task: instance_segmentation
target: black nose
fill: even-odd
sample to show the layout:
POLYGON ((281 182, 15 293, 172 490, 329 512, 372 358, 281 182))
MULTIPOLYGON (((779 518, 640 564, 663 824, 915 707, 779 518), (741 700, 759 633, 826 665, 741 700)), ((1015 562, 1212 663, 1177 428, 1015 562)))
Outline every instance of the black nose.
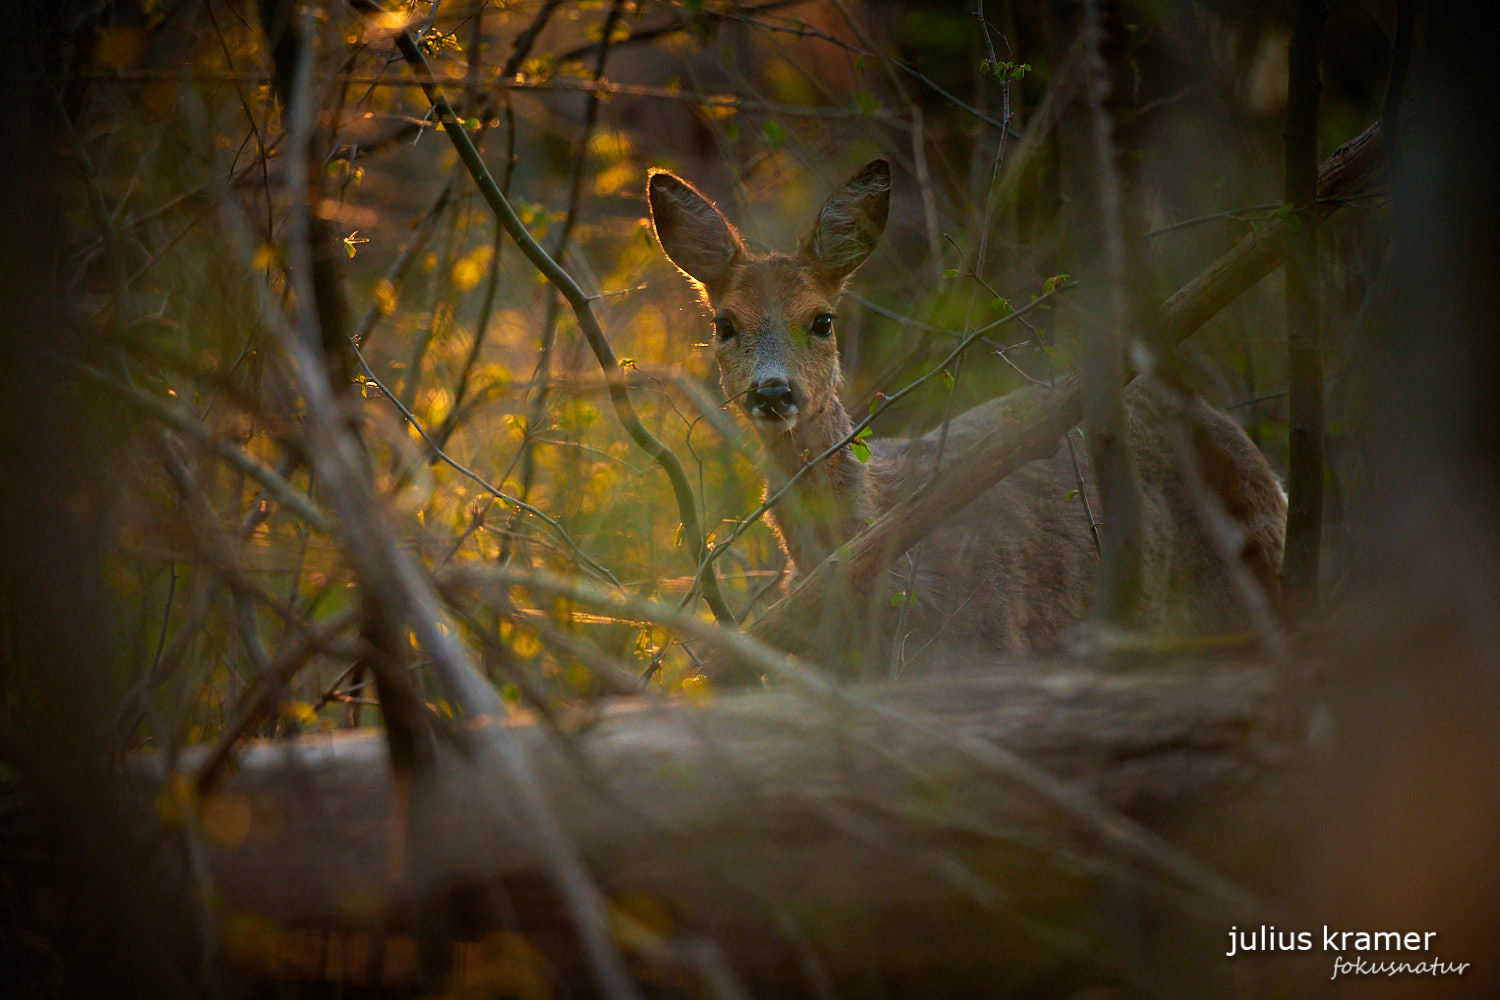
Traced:
POLYGON ((793 395, 791 387, 783 380, 771 380, 752 386, 747 395, 747 402, 750 410, 765 410, 778 413, 793 404, 793 395))

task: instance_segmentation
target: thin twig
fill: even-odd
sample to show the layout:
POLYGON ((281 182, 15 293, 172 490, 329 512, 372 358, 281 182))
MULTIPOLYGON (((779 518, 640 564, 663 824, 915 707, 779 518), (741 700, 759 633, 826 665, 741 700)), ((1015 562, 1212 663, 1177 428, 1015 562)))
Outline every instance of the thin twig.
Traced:
POLYGON ((800 21, 784 24, 760 20, 741 13, 726 14, 727 19, 755 26, 769 32, 795 35, 800 38, 813 38, 837 46, 854 55, 882 62, 907 75, 976 119, 1004 133, 1009 123, 1004 120, 998 120, 958 97, 913 66, 899 59, 858 46, 800 21))
MULTIPOLYGON (((527 412, 519 463, 521 468, 520 497, 528 499, 536 474, 534 440, 546 415, 549 395, 547 386, 558 328, 562 297, 555 288, 548 298, 533 381, 532 397, 527 412)), ((576 223, 582 198, 583 178, 589 159, 589 146, 598 117, 600 98, 598 93, 591 93, 586 99, 582 127, 575 148, 564 217, 550 252, 553 259, 563 259, 576 223)), ((624 0, 614 0, 603 23, 591 79, 597 82, 603 79, 613 33, 623 12, 624 0)), ((509 555, 502 547, 502 561, 509 555)))
MULTIPOLYGON (((730 545, 780 501, 803 476, 854 441, 866 427, 893 405, 941 373, 963 352, 984 334, 1041 307, 1054 297, 1077 287, 1078 282, 1072 282, 1045 293, 1021 308, 974 330, 966 337, 938 364, 896 392, 883 398, 840 439, 798 469, 778 490, 768 495, 759 506, 739 522, 725 540, 716 544, 708 557, 709 564, 718 559, 730 545)), ((706 564, 699 572, 705 572, 706 564)))
POLYGON ((76 364, 74 368, 84 376, 116 393, 133 405, 143 410, 186 437, 199 447, 212 451, 234 467, 259 483, 270 497, 308 522, 311 526, 324 533, 332 532, 335 526, 332 518, 279 473, 213 433, 193 416, 183 413, 146 392, 112 378, 88 366, 76 364))
POLYGON ((592 311, 591 299, 565 270, 534 240, 494 180, 446 98, 432 81, 426 58, 407 32, 400 32, 395 39, 404 58, 423 76, 423 89, 445 126, 445 131, 492 210, 528 259, 566 297, 590 346, 609 381, 612 403, 629 436, 662 467, 672 485, 683 527, 683 537, 695 559, 705 569, 700 574, 704 598, 718 620, 731 624, 736 620, 723 597, 711 566, 705 566, 708 553, 692 490, 679 459, 646 428, 634 411, 618 359, 592 311))
POLYGON ((738 631, 707 623, 686 611, 633 594, 603 591, 575 578, 514 567, 465 567, 446 573, 447 581, 507 595, 517 585, 541 594, 563 596, 578 603, 660 623, 748 663, 818 699, 841 716, 855 715, 891 723, 957 752, 977 764, 1015 783, 1084 825, 1118 854, 1173 882, 1189 887, 1206 899, 1239 913, 1265 912, 1265 905, 1248 891, 1200 864, 1136 823, 1100 805, 1089 793, 1059 781, 1045 770, 994 743, 935 724, 910 711, 850 691, 822 671, 738 631))
MULTIPOLYGON (((433 661, 433 669, 455 707, 471 717, 499 718, 506 710, 498 692, 479 673, 424 569, 399 542, 371 485, 366 455, 341 413, 318 347, 321 341, 317 313, 306 305, 312 301, 308 260, 308 223, 305 199, 306 121, 294 125, 287 173, 293 208, 289 226, 290 275, 301 303, 297 328, 293 328, 265 288, 257 284, 262 318, 276 339, 306 406, 307 452, 339 515, 345 534, 345 551, 373 605, 371 618, 383 614, 388 627, 409 629, 433 661)), ((609 930, 604 899, 578 852, 553 813, 539 784, 534 762, 501 727, 489 726, 479 748, 493 754, 511 782, 513 797, 568 907, 597 983, 609 996, 636 1000, 637 996, 609 930)), ((234 204, 225 204, 226 222, 242 259, 250 260, 248 229, 234 204)), ((372 657, 384 700, 386 686, 380 673, 383 657, 372 657)), ((298 76, 305 95, 309 65, 298 76)), ((411 40, 403 33, 404 42, 420 57, 411 40)), ((389 728, 393 705, 385 705, 389 728)))
MULTIPOLYGON (((767 12, 806 1, 804 0, 770 0, 761 4, 736 10, 731 4, 720 8, 701 7, 693 14, 707 21, 720 21, 732 19, 735 14, 753 14, 767 12)), ((689 18, 680 16, 672 21, 651 27, 632 30, 629 36, 611 44, 617 45, 634 44, 652 41, 689 30, 693 23, 689 18)), ((589 42, 561 52, 554 57, 557 64, 579 60, 609 43, 607 36, 599 42, 589 42)))
MULTIPOLYGON (((357 623, 358 615, 355 609, 347 609, 312 627, 303 626, 296 629, 292 638, 258 676, 255 688, 243 701, 233 722, 227 725, 217 742, 198 768, 194 780, 199 798, 209 795, 223 776, 236 744, 247 736, 274 711, 287 686, 312 655, 338 635, 357 623)), ((357 668, 355 663, 340 678, 357 668)))
POLYGON ((484 478, 448 455, 402 402, 396 398, 377 376, 359 348, 351 345, 356 359, 368 381, 382 393, 429 447, 436 458, 473 482, 497 500, 538 518, 548 525, 569 548, 581 564, 615 585, 621 585, 613 573, 586 553, 557 520, 538 508, 495 487, 484 478))
MULTIPOLYGON (((1041 395, 1024 418, 991 429, 967 448, 957 463, 964 473, 951 474, 899 501, 884 515, 799 580, 791 592, 757 619, 752 632, 785 649, 808 651, 817 643, 804 627, 838 594, 870 586, 891 562, 1024 463, 1055 453, 1058 440, 1081 419, 1080 387, 1076 376, 1060 379, 1056 391, 1041 395)), ((1176 292, 1161 306, 1156 324, 1147 334, 1147 346, 1156 353, 1169 351, 1281 263, 1286 227, 1280 221, 1249 235, 1176 292)), ((1320 167, 1318 213, 1329 215, 1348 200, 1380 187, 1382 136, 1378 122, 1342 146, 1320 167)), ((733 660, 715 666, 733 670, 733 660)))
POLYGON ((1281 207, 1281 203, 1265 203, 1239 209, 1193 217, 1147 231, 1144 236, 1149 238, 1212 222, 1225 220, 1241 222, 1252 226, 1272 220, 1281 207), (1250 217, 1251 213, 1264 213, 1256 218, 1250 217))
MULTIPOLYGON (((842 105, 816 106, 746 99, 733 94, 707 94, 661 86, 619 83, 609 80, 597 82, 562 76, 541 80, 497 77, 486 82, 489 87, 517 92, 598 93, 607 96, 633 97, 724 110, 728 112, 754 112, 815 120, 857 120, 900 121, 899 112, 881 108, 872 110, 842 105)), ((12 81, 55 83, 79 81, 102 83, 180 81, 185 77, 179 71, 137 70, 112 71, 108 76, 83 73, 64 78, 41 75, 8 77, 12 81)), ((406 79, 382 75, 346 74, 330 77, 330 83, 364 84, 374 88, 397 89, 414 87, 433 88, 464 82, 424 71, 406 79)), ((242 83, 264 87, 272 81, 266 74, 209 73, 191 73, 192 81, 208 85, 242 83)), ((454 113, 454 128, 464 128, 464 117, 454 113)), ((987 123, 999 125, 986 116, 987 123)))

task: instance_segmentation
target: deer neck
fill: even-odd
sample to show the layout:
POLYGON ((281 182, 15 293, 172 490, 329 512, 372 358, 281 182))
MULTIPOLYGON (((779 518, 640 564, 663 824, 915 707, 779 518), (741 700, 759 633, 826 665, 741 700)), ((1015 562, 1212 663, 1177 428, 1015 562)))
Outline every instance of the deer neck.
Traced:
POLYGON ((781 491, 810 463, 817 463, 799 477, 769 512, 791 560, 806 573, 856 533, 877 513, 870 464, 859 461, 847 443, 819 462, 819 456, 848 435, 853 425, 841 402, 835 397, 820 412, 804 416, 791 432, 763 433, 768 497, 781 491))

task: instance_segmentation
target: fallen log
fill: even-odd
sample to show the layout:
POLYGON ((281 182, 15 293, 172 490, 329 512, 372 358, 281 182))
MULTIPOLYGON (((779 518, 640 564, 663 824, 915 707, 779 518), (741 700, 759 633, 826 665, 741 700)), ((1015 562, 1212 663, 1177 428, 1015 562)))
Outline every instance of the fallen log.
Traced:
MULTIPOLYGON (((535 724, 476 719, 444 744, 431 773, 392 775, 382 736, 366 731, 246 746, 235 773, 196 809, 227 964, 257 979, 308 980, 395 990, 481 983, 510 975, 592 996, 566 910, 493 755, 471 752, 475 740, 513 739, 531 760, 552 808, 609 898, 615 935, 648 993, 783 996, 844 994, 875 982, 890 996, 972 996, 1109 983, 1161 987, 1160 948, 1186 950, 1171 975, 1224 976, 1220 938, 1229 925, 1267 919, 1252 895, 1218 873, 1256 880, 1255 862, 1275 839, 1301 767, 1282 719, 1275 671, 1259 664, 1198 661, 1124 675, 1071 665, 937 677, 821 698, 788 689, 721 694, 702 704, 637 700, 613 706, 568 737, 535 724)), ((139 765, 160 782, 159 759, 139 765)))

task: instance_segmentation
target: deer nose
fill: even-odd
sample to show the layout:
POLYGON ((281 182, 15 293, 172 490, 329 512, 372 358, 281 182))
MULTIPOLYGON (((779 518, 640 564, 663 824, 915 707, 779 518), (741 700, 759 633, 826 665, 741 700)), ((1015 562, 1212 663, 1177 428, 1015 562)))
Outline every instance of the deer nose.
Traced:
POLYGON ((785 380, 773 379, 763 381, 751 387, 747 395, 747 402, 751 412, 762 412, 768 415, 785 415, 788 411, 795 412, 792 389, 785 380))

